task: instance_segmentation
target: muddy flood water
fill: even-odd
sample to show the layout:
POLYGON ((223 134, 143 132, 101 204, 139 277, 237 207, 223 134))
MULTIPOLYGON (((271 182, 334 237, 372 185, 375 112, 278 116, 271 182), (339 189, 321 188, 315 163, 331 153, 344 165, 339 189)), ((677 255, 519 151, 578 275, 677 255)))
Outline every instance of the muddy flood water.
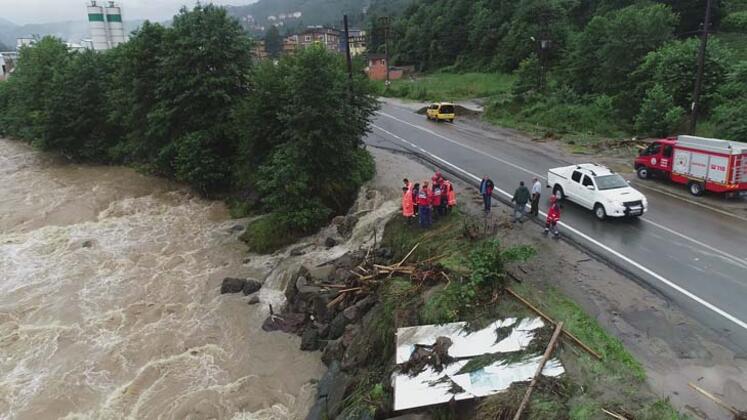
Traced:
POLYGON ((124 168, 73 165, 38 152, 21 143, 0 139, 0 419, 224 419, 289 419, 304 418, 315 390, 310 381, 323 373, 318 354, 299 352, 299 338, 279 333, 264 333, 260 327, 267 314, 266 301, 281 292, 262 289, 263 304, 250 306, 242 295, 219 295, 220 281, 226 276, 253 276, 252 267, 242 263, 246 254, 223 204, 201 199, 180 186, 124 168))

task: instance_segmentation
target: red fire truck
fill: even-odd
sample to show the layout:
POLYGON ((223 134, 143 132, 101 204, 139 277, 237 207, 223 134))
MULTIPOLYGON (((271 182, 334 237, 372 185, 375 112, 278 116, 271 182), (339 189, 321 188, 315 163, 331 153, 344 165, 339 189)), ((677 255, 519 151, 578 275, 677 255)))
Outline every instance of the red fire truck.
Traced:
POLYGON ((682 135, 655 141, 642 151, 635 161, 635 166, 638 176, 643 179, 657 176, 669 179, 674 182, 687 185, 692 194, 698 196, 707 191, 720 193, 747 194, 747 143, 682 135))

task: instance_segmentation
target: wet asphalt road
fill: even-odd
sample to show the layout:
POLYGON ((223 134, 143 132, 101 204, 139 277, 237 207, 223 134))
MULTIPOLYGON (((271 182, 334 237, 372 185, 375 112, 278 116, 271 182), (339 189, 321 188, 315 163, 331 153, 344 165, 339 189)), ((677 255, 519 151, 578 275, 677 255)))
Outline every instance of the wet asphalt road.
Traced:
MULTIPOLYGON (((598 221, 590 211, 568 202, 563 204, 561 233, 634 275, 648 286, 656 289, 681 306, 693 317, 716 331, 737 351, 747 351, 747 221, 692 204, 685 200, 675 198, 646 189, 640 191, 648 197, 649 211, 639 219, 598 221)), ((454 124, 432 122, 408 109, 384 103, 374 123, 373 131, 366 139, 367 144, 416 152, 438 162, 440 167, 478 184, 472 177, 487 175, 495 182, 496 188, 511 194, 522 180, 529 186, 534 175, 539 177, 544 186, 548 168, 585 162, 564 160, 502 135, 500 131, 486 131, 468 123, 458 121, 454 124)), ((550 189, 544 188, 540 209, 547 210, 550 189)), ((541 229, 536 224, 524 223, 524 229, 541 229)))

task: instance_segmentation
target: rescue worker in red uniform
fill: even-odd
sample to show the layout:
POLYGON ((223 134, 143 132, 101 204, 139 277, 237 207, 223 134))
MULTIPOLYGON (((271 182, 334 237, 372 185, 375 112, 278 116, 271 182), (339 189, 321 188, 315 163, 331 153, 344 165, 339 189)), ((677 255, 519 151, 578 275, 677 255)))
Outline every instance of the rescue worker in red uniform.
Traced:
POLYGON ((560 221, 560 207, 555 196, 553 194, 550 198, 550 207, 547 214, 546 223, 545 228, 543 233, 546 235, 552 231, 554 240, 559 238, 559 232, 556 224, 560 221))
POLYGON ((428 187, 428 183, 424 182, 420 189, 418 193, 418 197, 417 201, 419 212, 419 222, 421 227, 426 228, 430 227, 431 223, 431 194, 428 187))
POLYGON ((452 208, 456 206, 457 203, 456 194, 454 190, 453 185, 449 180, 445 180, 444 183, 446 185, 447 191, 447 199, 448 211, 450 212, 452 208))
POLYGON ((410 223, 412 218, 414 214, 413 203, 413 190, 412 192, 413 185, 406 177, 403 181, 405 186, 403 187, 402 204, 402 214, 406 219, 408 224, 410 223))
POLYGON ((433 184, 431 197, 432 213, 431 215, 433 220, 437 220, 437 216, 440 216, 441 207, 441 203, 442 193, 441 186, 438 181, 438 178, 434 176, 433 178, 434 182, 433 184))

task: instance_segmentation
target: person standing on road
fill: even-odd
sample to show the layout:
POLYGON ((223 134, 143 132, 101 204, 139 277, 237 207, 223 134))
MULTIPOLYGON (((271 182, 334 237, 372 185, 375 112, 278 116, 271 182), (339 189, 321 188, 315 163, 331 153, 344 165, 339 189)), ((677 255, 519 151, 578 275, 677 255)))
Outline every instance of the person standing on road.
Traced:
POLYGON ((526 209, 526 205, 529 200, 530 196, 529 190, 525 186, 523 181, 521 181, 519 186, 514 193, 512 200, 514 204, 514 218, 513 223, 520 222, 518 223, 523 223, 522 217, 525 215, 526 209))
POLYGON ((544 231, 544 235, 548 235, 548 233, 552 231, 554 239, 559 239, 559 233, 557 225, 560 219, 560 207, 555 196, 553 194, 550 198, 550 207, 547 214, 546 223, 544 231))
POLYGON ((530 215, 534 217, 538 217, 539 211, 539 203, 541 192, 541 184, 538 178, 535 177, 532 184, 531 193, 531 206, 530 215))
POLYGON ((494 188, 494 184, 492 180, 488 176, 484 176, 482 181, 480 185, 480 194, 482 195, 484 204, 484 212, 490 212, 491 207, 491 203, 492 193, 494 188))
MULTIPOLYGON (((446 191, 446 198, 447 212, 450 213, 452 208, 456 206, 457 202, 456 199, 456 195, 454 190, 453 185, 447 178, 444 182, 444 187, 446 191)), ((443 197, 442 200, 443 202, 443 197)))
POLYGON ((420 226, 424 228, 428 228, 431 224, 431 217, 430 210, 431 200, 430 193, 428 187, 428 183, 424 182, 419 191, 417 200, 419 211, 419 218, 420 226))

